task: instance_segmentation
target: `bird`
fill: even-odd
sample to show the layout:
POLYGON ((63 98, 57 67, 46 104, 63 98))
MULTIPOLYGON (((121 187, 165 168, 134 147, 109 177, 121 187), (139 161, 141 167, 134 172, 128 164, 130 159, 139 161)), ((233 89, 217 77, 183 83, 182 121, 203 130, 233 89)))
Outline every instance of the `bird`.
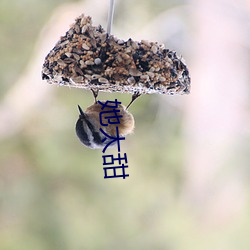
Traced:
POLYGON ((139 95, 135 95, 132 99, 130 103, 126 107, 119 102, 117 102, 117 107, 114 112, 114 107, 103 105, 108 101, 97 101, 98 91, 91 89, 94 97, 95 102, 84 111, 83 110, 80 105, 78 105, 79 115, 75 128, 76 134, 82 144, 87 147, 93 149, 99 149, 107 147, 107 145, 114 146, 115 138, 120 137, 120 136, 124 138, 128 135, 133 133, 135 125, 134 117, 128 110, 128 108, 139 95), (111 116, 111 118, 108 118, 107 114, 113 114, 116 112, 119 117, 119 122, 116 116, 111 116), (100 116, 104 120, 108 120, 110 123, 100 121, 100 116), (119 133, 117 136, 117 131, 119 133))

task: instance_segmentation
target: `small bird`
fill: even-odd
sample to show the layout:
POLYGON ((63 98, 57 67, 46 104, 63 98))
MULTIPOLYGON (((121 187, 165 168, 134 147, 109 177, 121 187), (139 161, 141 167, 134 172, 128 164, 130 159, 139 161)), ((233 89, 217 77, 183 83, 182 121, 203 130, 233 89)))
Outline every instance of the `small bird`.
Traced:
POLYGON ((87 147, 92 149, 105 148, 109 144, 114 147, 115 143, 112 143, 112 139, 122 136, 124 137, 133 132, 135 123, 133 115, 126 109, 131 105, 133 101, 133 97, 129 105, 126 107, 118 102, 117 108, 119 117, 119 124, 116 116, 113 116, 110 118, 106 115, 114 112, 114 107, 108 107, 104 105, 107 101, 97 101, 98 91, 92 91, 95 99, 95 103, 86 109, 85 113, 78 104, 79 113, 79 117, 76 123, 76 133, 80 141, 87 147), (100 118, 103 113, 102 119, 110 121, 105 123, 100 121, 100 118), (119 133, 117 136, 117 129, 118 128, 119 133))

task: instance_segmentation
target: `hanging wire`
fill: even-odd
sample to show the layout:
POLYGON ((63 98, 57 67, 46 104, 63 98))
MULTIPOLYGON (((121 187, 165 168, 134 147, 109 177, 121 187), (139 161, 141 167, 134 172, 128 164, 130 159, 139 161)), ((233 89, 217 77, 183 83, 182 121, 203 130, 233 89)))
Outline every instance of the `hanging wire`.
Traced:
POLYGON ((114 9, 115 4, 115 0, 110 0, 110 4, 108 16, 108 19, 107 32, 110 36, 111 33, 112 25, 113 21, 114 9))

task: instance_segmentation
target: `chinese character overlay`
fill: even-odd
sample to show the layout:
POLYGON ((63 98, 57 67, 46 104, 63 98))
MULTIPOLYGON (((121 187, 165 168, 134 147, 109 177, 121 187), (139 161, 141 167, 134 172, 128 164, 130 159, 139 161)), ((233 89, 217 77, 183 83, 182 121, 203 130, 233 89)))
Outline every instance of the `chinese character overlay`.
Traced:
POLYGON ((102 102, 98 101, 99 104, 102 105, 102 109, 101 107, 102 111, 105 107, 111 108, 115 108, 113 109, 118 108, 118 104, 121 104, 121 102, 118 102, 116 98, 115 101, 107 101, 103 104, 102 102), (107 105, 109 104, 115 104, 113 105, 107 105))
MULTIPOLYGON (((128 165, 124 165, 128 163, 126 154, 125 152, 123 158, 120 153, 118 153, 118 157, 116 158, 112 155, 103 155, 103 166, 112 165, 117 161, 119 164, 119 166, 114 166, 104 167, 104 179, 109 178, 114 178, 121 177, 124 179, 130 175, 126 174, 125 173, 125 168, 128 168, 128 165), (122 174, 117 174, 117 170, 121 170, 120 169, 122 170, 122 174)), ((109 123, 111 125, 116 124, 120 124, 120 120, 118 119, 122 117, 122 115, 117 114, 121 111, 118 109, 118 105, 122 102, 118 102, 116 98, 115 101, 107 101, 103 103, 99 101, 97 102, 102 106, 101 111, 105 108, 109 108, 111 110, 107 111, 102 111, 99 113, 99 117, 101 126, 108 126, 109 123)), ((101 128, 100 127, 100 132, 106 137, 101 141, 104 142, 108 139, 107 143, 102 152, 105 153, 106 149, 112 144, 117 143, 118 148, 118 152, 120 152, 120 142, 121 140, 125 140, 125 137, 120 137, 119 134, 119 130, 117 125, 116 128, 116 135, 114 136, 109 135, 101 128)))
MULTIPOLYGON (((100 130, 104 135, 110 139, 114 139, 110 141, 104 148, 102 152, 105 153, 106 150, 108 146, 116 141, 117 141, 118 148, 118 152, 120 152, 120 140, 125 140, 125 137, 119 137, 119 134, 118 127, 116 127, 116 136, 118 137, 113 137, 104 132, 102 128, 100 128, 100 130)), ((108 138, 105 138, 101 141, 103 142, 108 138)))
POLYGON ((106 167, 102 168, 104 169, 104 179, 107 178, 112 178, 123 177, 123 179, 124 179, 130 175, 126 174, 125 173, 125 168, 128 168, 128 166, 123 164, 120 166, 110 167, 106 167), (122 167, 122 175, 117 175, 116 173, 116 169, 121 169, 122 167), (113 170, 113 175, 107 175, 107 170, 108 170, 111 169, 113 170))
POLYGON ((123 116, 121 115, 116 114, 121 111, 117 109, 113 109, 113 111, 103 111, 99 113, 100 124, 103 126, 108 126, 109 123, 110 124, 120 124, 120 122, 119 118, 120 118, 123 116), (115 114, 110 116, 105 116, 104 119, 108 120, 108 125, 103 123, 102 118, 103 118, 102 115, 105 114, 115 114), (113 118, 117 119, 114 121, 110 120, 113 119, 115 119, 113 118))
POLYGON ((103 157, 103 165, 109 165, 114 164, 115 161, 119 161, 119 165, 121 165, 121 161, 124 160, 126 164, 127 162, 127 157, 126 153, 124 153, 124 157, 122 158, 120 155, 120 153, 118 153, 118 158, 114 158, 114 156, 112 155, 105 155, 101 156, 103 157), (107 162, 108 157, 109 158, 111 158, 111 162, 107 162))

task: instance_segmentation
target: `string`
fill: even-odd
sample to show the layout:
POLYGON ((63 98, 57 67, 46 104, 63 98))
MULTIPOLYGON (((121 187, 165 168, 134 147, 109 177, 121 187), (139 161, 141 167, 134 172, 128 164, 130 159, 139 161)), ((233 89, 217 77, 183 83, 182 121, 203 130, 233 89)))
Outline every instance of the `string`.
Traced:
POLYGON ((115 0, 110 0, 110 4, 108 16, 108 23, 107 28, 107 32, 110 36, 112 27, 114 12, 115 0))

